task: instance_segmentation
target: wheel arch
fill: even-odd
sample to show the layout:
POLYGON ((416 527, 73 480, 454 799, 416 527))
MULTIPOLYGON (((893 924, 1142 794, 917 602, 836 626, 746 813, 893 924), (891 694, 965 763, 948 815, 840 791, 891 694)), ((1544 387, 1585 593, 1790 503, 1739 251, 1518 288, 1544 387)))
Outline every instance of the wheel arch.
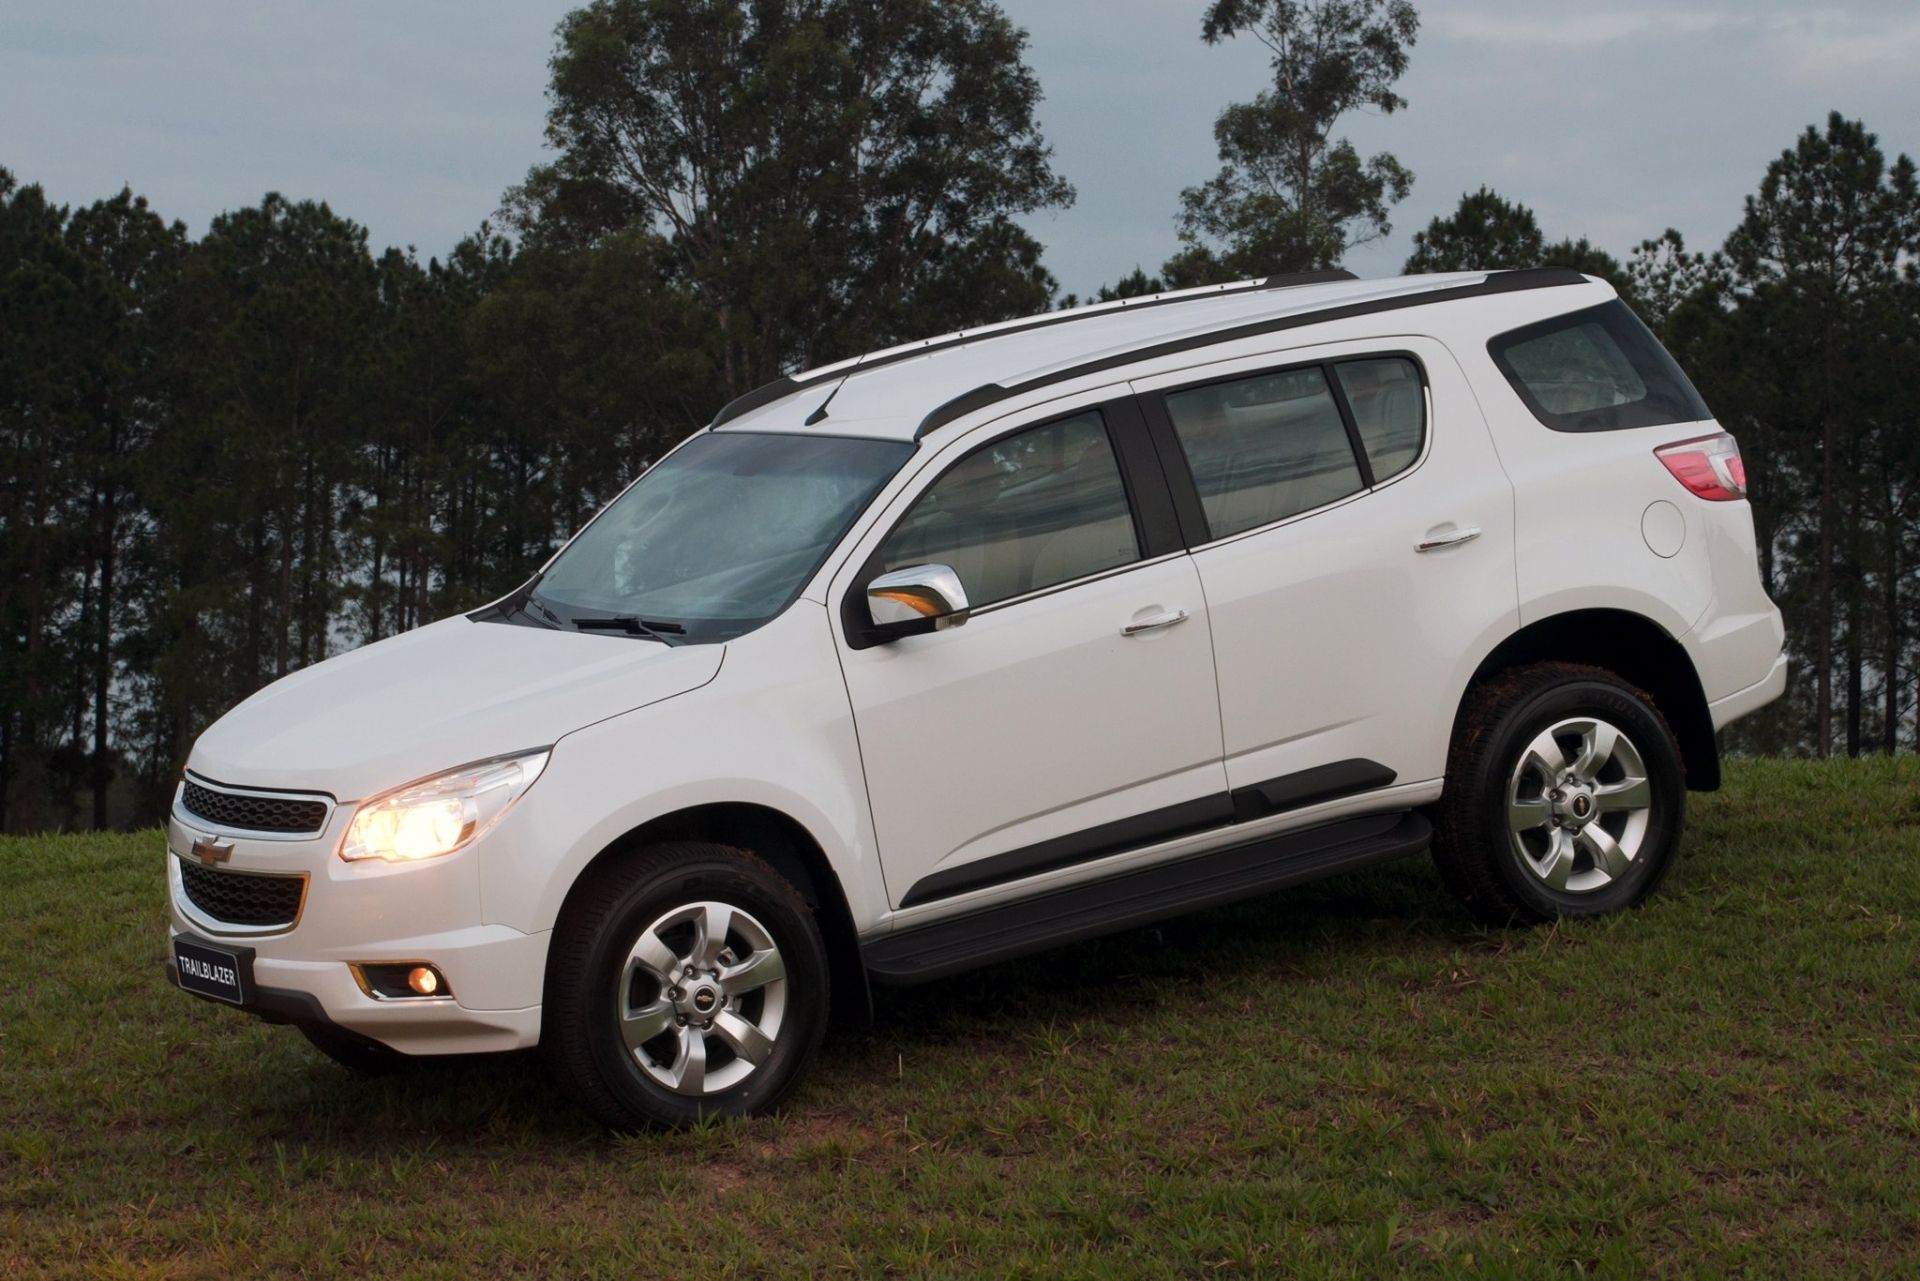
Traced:
POLYGON ((1710 712, 1695 666, 1683 645, 1658 624, 1644 615, 1621 609, 1596 608, 1567 611, 1536 620, 1507 636, 1483 659, 1469 680, 1455 715, 1456 726, 1472 690, 1499 672, 1541 661, 1579 662, 1608 669, 1646 693, 1667 720, 1679 743, 1688 790, 1717 791, 1721 780, 1720 760, 1710 712))
POLYGON ((569 887, 561 911, 598 867, 627 853, 667 841, 694 840, 743 848, 755 854, 791 883, 814 910, 828 954, 831 989, 829 997, 832 1020, 845 1025, 864 1026, 873 1020, 872 997, 850 908, 838 876, 820 843, 801 822, 773 807, 745 802, 723 802, 694 805, 654 817, 613 839, 581 867, 569 887))

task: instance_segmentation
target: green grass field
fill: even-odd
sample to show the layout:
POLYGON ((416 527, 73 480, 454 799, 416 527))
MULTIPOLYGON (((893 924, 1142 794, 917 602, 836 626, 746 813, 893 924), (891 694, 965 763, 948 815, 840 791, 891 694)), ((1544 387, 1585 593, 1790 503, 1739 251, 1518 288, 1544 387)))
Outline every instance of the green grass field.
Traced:
POLYGON ((1681 862, 1646 909, 1598 924, 1488 933, 1471 925, 1421 859, 903 993, 884 994, 877 1028, 836 1038, 784 1116, 669 1136, 607 1139, 551 1094, 535 1063, 519 1058, 363 1082, 319 1058, 297 1035, 182 996, 165 986, 161 840, 157 834, 0 840, 0 1276, 374 1276, 1208 1275, 1284 1270, 1333 1275, 1920 1275, 1920 760, 1735 764, 1723 793, 1695 798, 1681 862))

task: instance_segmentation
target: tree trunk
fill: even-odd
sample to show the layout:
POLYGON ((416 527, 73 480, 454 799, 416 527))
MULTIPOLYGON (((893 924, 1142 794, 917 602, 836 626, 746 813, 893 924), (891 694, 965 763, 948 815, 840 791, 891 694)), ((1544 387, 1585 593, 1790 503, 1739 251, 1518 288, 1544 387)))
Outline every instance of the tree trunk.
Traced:
POLYGON ((367 640, 371 643, 383 639, 384 555, 384 533, 376 532, 372 540, 367 617, 367 640))
MULTIPOLYGON (((80 662, 75 662, 70 689, 65 697, 66 709, 71 718, 67 734, 67 740, 74 758, 79 757, 87 740, 87 717, 89 682, 86 670, 80 662)), ((86 638, 94 634, 96 621, 95 566, 87 562, 80 577, 78 618, 75 630, 78 640, 74 647, 74 659, 79 660, 86 638)), ((63 808, 67 809, 67 820, 62 826, 71 826, 74 818, 72 789, 73 775, 69 773, 66 783, 61 788, 63 808)), ((97 509, 97 493, 89 504, 97 509)))
POLYGON ((1887 562, 1885 567, 1883 592, 1887 628, 1882 659, 1885 691, 1882 736, 1882 746, 1887 755, 1892 756, 1898 753, 1899 707, 1900 697, 1899 663, 1902 643, 1899 590, 1900 572, 1899 522, 1891 517, 1887 523, 1887 562))
MULTIPOLYGON (((170 739, 167 756, 170 765, 169 776, 176 775, 184 767, 192 734, 192 701, 185 689, 177 689, 169 719, 170 739)), ((196 618, 189 612, 183 620, 181 642, 183 652, 192 654, 199 629, 196 618)))
POLYGON ((377 452, 376 460, 373 511, 373 529, 370 540, 370 564, 366 615, 367 641, 376 642, 383 638, 382 602, 384 595, 384 552, 386 509, 391 480, 393 452, 383 448, 377 452))
POLYGON ((1858 758, 1863 748, 1864 724, 1864 661, 1868 641, 1865 605, 1866 559, 1863 544, 1866 504, 1862 471, 1863 456, 1859 415, 1849 415, 1848 454, 1843 471, 1847 478, 1848 500, 1844 507, 1846 563, 1844 582, 1848 695, 1846 732, 1848 757, 1858 758))
POLYGON ((305 667, 312 664, 312 640, 315 618, 315 587, 317 576, 325 570, 318 562, 316 526, 321 518, 315 494, 315 469, 312 453, 314 446, 309 442, 304 445, 305 456, 302 471, 302 492, 299 602, 296 614, 300 626, 297 652, 298 666, 305 667))
POLYGON ((266 565, 266 515, 258 512, 252 523, 252 547, 247 566, 248 593, 246 627, 247 685, 250 690, 260 685, 261 659, 265 642, 264 606, 265 592, 262 573, 266 565))
POLYGON ((1819 633, 1816 649, 1816 754, 1824 759, 1832 753, 1832 679, 1834 616, 1833 567, 1833 476, 1832 447, 1835 433, 1831 410, 1822 415, 1822 472, 1820 501, 1818 567, 1819 633))
POLYGON ((274 676, 284 677, 289 671, 292 603, 291 599, 294 523, 292 511, 283 508, 281 515, 279 584, 274 676))
POLYGON ((51 567, 47 564, 48 514, 50 503, 48 479, 48 450, 42 449, 35 477, 35 492, 27 526, 31 543, 25 605, 25 676, 21 686, 22 708, 18 726, 18 754, 25 768, 22 772, 26 781, 18 807, 23 831, 35 831, 40 824, 47 781, 43 755, 40 750, 41 668, 40 658, 44 643, 45 595, 51 567))
POLYGON ((1772 487, 1768 485, 1763 488, 1757 487, 1753 495, 1756 509, 1755 520, 1759 559, 1763 589, 1771 600, 1775 596, 1776 588, 1775 559, 1775 537, 1776 521, 1772 513, 1771 494, 1766 491, 1772 487))
POLYGON ((117 492, 110 486, 103 496, 99 551, 100 583, 94 678, 94 716, 92 758, 92 826, 97 830, 107 827, 108 792, 113 773, 108 756, 109 702, 113 662, 114 588, 117 554, 117 492))
POLYGON ((1846 640, 1847 674, 1846 750, 1849 757, 1858 757, 1861 751, 1862 731, 1862 707, 1864 696, 1861 619, 1856 608, 1849 607, 1847 614, 1848 635, 1846 640))

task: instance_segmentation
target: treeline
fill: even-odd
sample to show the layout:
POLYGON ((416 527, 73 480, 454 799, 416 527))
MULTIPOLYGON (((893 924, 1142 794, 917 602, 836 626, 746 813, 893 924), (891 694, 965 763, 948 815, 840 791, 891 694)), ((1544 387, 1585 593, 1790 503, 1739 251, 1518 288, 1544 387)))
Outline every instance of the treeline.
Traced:
MULTIPOLYGON (((131 192, 68 209, 0 169, 0 831, 146 822, 160 813, 194 736, 230 705, 283 673, 491 598, 522 578, 609 496, 723 402, 777 374, 902 340, 1064 304, 1020 215, 1072 201, 1033 119, 1040 88, 1023 59, 1024 38, 989 0, 903 0, 899 3, 599 0, 565 18, 556 36, 547 135, 555 157, 504 196, 501 214, 441 258, 370 247, 366 231, 321 203, 278 197, 217 217, 197 240, 131 192)), ((1789 701, 1742 727, 1739 746, 1765 751, 1896 750, 1911 744, 1920 644, 1915 264, 1920 238, 1911 162, 1887 162, 1863 126, 1835 118, 1776 160, 1723 251, 1700 256, 1669 231, 1620 263, 1582 240, 1547 242, 1528 210, 1483 189, 1416 236, 1412 271, 1565 263, 1612 278, 1675 349, 1746 450, 1770 588, 1789 612, 1796 667, 1789 701)), ((1361 158, 1331 127, 1355 108, 1391 113, 1419 23, 1406 0, 1219 0, 1204 12, 1203 39, 1260 38, 1274 52, 1274 86, 1220 116, 1218 177, 1178 195, 1178 245, 1156 277, 1136 268, 1100 296, 1337 264, 1349 247, 1384 235, 1413 174, 1390 154, 1361 158)))
POLYGON ((442 261, 369 251, 364 231, 320 204, 268 197, 257 207, 220 216, 197 242, 128 193, 68 212, 0 173, 0 389, 0 662, 0 769, 8 828, 107 823, 154 815, 195 734, 229 705, 281 674, 473 603, 521 575, 659 449, 696 424, 720 392, 703 359, 647 332, 672 320, 646 305, 645 266, 611 252, 585 259, 519 251, 497 236, 476 235, 442 261))

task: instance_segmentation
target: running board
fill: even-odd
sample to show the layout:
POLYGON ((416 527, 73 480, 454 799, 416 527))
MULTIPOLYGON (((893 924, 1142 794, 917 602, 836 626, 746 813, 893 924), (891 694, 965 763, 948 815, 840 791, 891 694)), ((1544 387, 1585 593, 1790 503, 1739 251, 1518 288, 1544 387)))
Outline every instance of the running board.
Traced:
POLYGON ((1217 906, 1375 863, 1418 853, 1428 845, 1432 827, 1423 815, 1407 812, 1348 819, 1116 875, 883 935, 863 944, 863 959, 874 981, 895 985, 927 982, 983 965, 1217 906))

